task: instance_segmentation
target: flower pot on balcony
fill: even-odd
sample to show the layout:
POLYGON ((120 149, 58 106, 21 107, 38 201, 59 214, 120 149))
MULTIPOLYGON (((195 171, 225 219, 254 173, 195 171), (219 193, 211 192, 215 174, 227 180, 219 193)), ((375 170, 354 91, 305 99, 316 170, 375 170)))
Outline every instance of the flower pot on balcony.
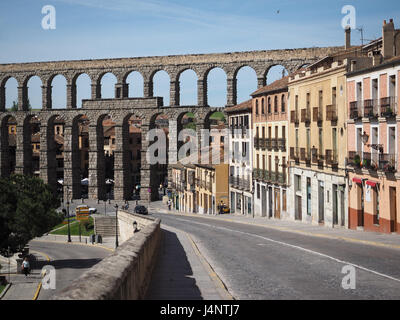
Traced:
POLYGON ((355 155, 354 158, 354 164, 356 167, 360 167, 362 166, 361 164, 361 160, 359 155, 355 155))

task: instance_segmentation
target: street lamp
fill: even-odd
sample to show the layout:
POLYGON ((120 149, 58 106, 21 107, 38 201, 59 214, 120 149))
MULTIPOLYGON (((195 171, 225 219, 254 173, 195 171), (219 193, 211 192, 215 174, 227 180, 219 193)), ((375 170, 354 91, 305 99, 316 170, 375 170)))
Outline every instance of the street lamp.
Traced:
POLYGON ((117 248, 119 244, 118 241, 118 204, 115 204, 116 214, 116 226, 115 224, 116 230, 116 238, 115 247, 117 248))
POLYGON ((106 206, 107 200, 106 199, 102 200, 104 201, 105 210, 104 213, 106 216, 106 206))
POLYGON ((69 192, 69 188, 67 185, 67 211, 68 227, 68 242, 71 242, 70 225, 69 207, 69 196, 68 198, 69 192))

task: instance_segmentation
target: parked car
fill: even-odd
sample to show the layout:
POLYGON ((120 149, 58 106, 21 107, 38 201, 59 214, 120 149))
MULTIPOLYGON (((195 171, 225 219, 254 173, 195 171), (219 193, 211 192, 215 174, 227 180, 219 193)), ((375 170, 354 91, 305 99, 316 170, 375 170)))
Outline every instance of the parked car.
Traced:
POLYGON ((222 212, 223 214, 228 213, 230 213, 230 209, 227 205, 223 205, 222 208, 222 212))
POLYGON ((134 212, 138 214, 140 214, 147 215, 148 213, 148 211, 146 207, 142 205, 139 205, 135 207, 134 212))
POLYGON ((97 211, 97 209, 93 207, 89 207, 86 205, 80 205, 76 207, 76 208, 89 210, 89 214, 95 214, 97 211))

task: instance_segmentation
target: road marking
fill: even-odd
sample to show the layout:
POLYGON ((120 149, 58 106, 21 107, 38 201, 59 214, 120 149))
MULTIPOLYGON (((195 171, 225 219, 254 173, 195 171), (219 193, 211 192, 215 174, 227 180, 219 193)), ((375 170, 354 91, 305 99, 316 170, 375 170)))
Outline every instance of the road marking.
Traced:
MULTIPOLYGON (((342 260, 336 258, 316 251, 287 243, 269 238, 253 234, 236 230, 231 229, 224 227, 215 226, 203 223, 193 221, 189 221, 192 223, 210 227, 218 229, 237 233, 245 235, 262 239, 274 243, 283 245, 297 249, 332 260, 339 263, 347 265, 351 265, 357 268, 376 275, 395 281, 400 282, 400 279, 378 272, 356 264, 342 260)), ((176 218, 180 221, 188 222, 187 220, 176 218)))
POLYGON ((385 247, 393 249, 400 249, 400 245, 382 243, 368 240, 364 240, 358 239, 339 236, 333 236, 324 234, 307 232, 306 231, 296 230, 290 228, 275 226, 247 222, 245 221, 236 221, 231 219, 225 218, 219 218, 207 215, 195 214, 187 213, 183 214, 174 212, 168 212, 168 214, 185 217, 191 217, 207 219, 211 220, 224 221, 239 224, 244 224, 246 225, 262 227, 267 229, 271 229, 288 232, 300 234, 308 236, 324 238, 337 240, 341 240, 349 242, 359 243, 372 246, 385 247))
MULTIPOLYGON (((38 297, 42 286, 42 279, 41 281, 40 281, 35 293, 34 298, 33 296, 32 300, 36 301, 38 297)), ((48 262, 50 262, 50 259, 48 255, 44 253, 34 250, 31 250, 29 251, 34 252, 45 257, 48 262)), ((43 280, 44 274, 44 273, 42 273, 42 278, 43 280)))

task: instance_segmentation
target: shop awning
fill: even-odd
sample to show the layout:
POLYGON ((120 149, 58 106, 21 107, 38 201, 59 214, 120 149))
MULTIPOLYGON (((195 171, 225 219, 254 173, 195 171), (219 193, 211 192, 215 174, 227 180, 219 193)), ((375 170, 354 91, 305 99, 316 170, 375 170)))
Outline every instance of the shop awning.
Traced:
POLYGON ((372 187, 376 187, 377 182, 372 181, 368 180, 367 179, 366 184, 371 186, 372 187))
POLYGON ((362 184, 362 180, 359 178, 354 177, 352 180, 353 182, 357 183, 362 184))

